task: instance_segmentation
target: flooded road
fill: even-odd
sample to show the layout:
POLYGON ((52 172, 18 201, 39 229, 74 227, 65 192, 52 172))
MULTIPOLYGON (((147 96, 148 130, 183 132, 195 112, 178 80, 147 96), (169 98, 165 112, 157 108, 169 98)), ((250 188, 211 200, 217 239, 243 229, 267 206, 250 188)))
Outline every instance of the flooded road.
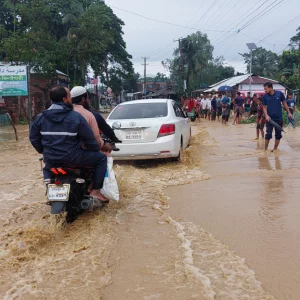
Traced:
POLYGON ((102 210, 84 214, 72 224, 65 225, 63 218, 55 218, 49 214, 49 208, 45 203, 45 191, 43 186, 38 154, 29 145, 26 126, 20 128, 20 142, 0 141, 1 156, 0 161, 0 299, 101 299, 114 300, 123 299, 151 299, 244 300, 298 299, 299 259, 299 206, 297 200, 298 187, 297 181, 299 166, 297 155, 298 132, 289 133, 278 155, 267 155, 260 149, 262 144, 251 141, 255 131, 247 125, 238 127, 214 125, 203 123, 193 125, 193 136, 190 147, 184 154, 183 163, 163 162, 143 162, 130 164, 114 165, 119 184, 121 201, 110 205, 102 210))
POLYGON ((167 193, 170 198, 170 214, 174 217, 184 219, 200 226, 212 234, 240 256, 245 258, 249 267, 255 271, 257 279, 261 281, 265 290, 280 299, 300 299, 300 207, 299 196, 300 192, 299 179, 300 174, 299 147, 300 136, 298 130, 288 130, 280 146, 280 153, 267 155, 260 151, 263 146, 263 141, 250 141, 256 131, 251 125, 229 126, 225 129, 215 125, 206 125, 209 134, 215 137, 218 143, 217 147, 202 147, 201 151, 205 161, 204 171, 213 177, 208 181, 184 186, 169 188, 167 193))

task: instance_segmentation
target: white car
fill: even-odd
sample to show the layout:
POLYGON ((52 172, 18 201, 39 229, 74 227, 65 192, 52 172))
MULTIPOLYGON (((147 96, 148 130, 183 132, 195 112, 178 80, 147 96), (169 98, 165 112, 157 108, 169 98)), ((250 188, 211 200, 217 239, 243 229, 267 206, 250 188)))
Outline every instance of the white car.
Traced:
POLYGON ((116 160, 134 160, 157 159, 172 158, 180 160, 181 150, 186 148, 189 145, 191 134, 190 120, 185 115, 181 108, 177 105, 175 101, 170 99, 150 99, 148 100, 139 100, 127 102, 118 105, 110 114, 106 120, 109 125, 115 130, 115 135, 123 142, 116 145, 121 151, 111 153, 116 160))

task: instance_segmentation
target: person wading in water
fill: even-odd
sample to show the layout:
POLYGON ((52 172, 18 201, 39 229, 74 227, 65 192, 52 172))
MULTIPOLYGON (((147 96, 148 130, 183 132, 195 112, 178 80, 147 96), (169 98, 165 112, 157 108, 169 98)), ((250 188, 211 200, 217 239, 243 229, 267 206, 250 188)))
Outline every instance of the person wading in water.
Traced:
POLYGON ((272 138, 273 129, 275 129, 275 143, 273 151, 277 151, 282 136, 281 129, 274 127, 270 122, 271 118, 275 122, 281 127, 283 126, 282 104, 288 114, 288 118, 292 119, 293 117, 286 102, 284 94, 280 91, 274 91, 272 83, 268 82, 264 84, 265 94, 262 99, 263 109, 267 123, 266 124, 265 146, 265 150, 268 150, 269 142, 272 138))

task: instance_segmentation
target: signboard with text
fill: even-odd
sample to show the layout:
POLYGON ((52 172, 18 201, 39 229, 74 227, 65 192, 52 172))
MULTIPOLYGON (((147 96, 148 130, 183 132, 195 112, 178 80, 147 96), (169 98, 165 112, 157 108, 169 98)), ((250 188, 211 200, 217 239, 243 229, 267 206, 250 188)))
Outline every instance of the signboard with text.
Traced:
POLYGON ((0 96, 26 96, 28 95, 27 72, 27 67, 25 66, 0 66, 0 96))

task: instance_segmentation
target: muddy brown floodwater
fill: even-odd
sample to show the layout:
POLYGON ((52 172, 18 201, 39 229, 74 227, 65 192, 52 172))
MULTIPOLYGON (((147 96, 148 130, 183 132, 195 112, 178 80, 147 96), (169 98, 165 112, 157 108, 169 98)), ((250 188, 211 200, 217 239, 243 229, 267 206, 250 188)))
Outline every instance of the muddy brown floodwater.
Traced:
POLYGON ((45 192, 42 182, 39 158, 28 142, 28 128, 20 126, 20 142, 13 141, 13 134, 9 132, 0 137, 0 299, 65 299, 150 300, 154 299, 241 300, 299 299, 300 257, 299 240, 299 209, 297 180, 300 164, 298 160, 299 130, 288 132, 278 154, 265 154, 261 149, 261 142, 253 142, 254 129, 247 125, 234 127, 203 122, 193 125, 193 135, 190 148, 186 150, 181 163, 165 162, 143 162, 114 165, 120 189, 121 202, 112 203, 105 209, 84 214, 73 223, 66 225, 63 219, 49 215, 49 208, 45 203, 45 192))
POLYGON ((207 147, 203 146, 200 150, 205 161, 202 170, 212 176, 209 181, 183 186, 168 189, 167 194, 170 198, 170 213, 173 217, 187 220, 210 232, 238 255, 245 258, 248 266, 255 271, 256 277, 262 284, 263 288, 278 299, 287 300, 300 300, 300 203, 299 199, 300 191, 299 179, 300 173, 300 131, 288 129, 280 146, 280 150, 277 154, 270 153, 266 154, 262 152, 263 141, 250 141, 255 135, 255 129, 250 125, 223 127, 205 124, 205 128, 211 136, 215 137, 218 145, 214 147, 207 147))

